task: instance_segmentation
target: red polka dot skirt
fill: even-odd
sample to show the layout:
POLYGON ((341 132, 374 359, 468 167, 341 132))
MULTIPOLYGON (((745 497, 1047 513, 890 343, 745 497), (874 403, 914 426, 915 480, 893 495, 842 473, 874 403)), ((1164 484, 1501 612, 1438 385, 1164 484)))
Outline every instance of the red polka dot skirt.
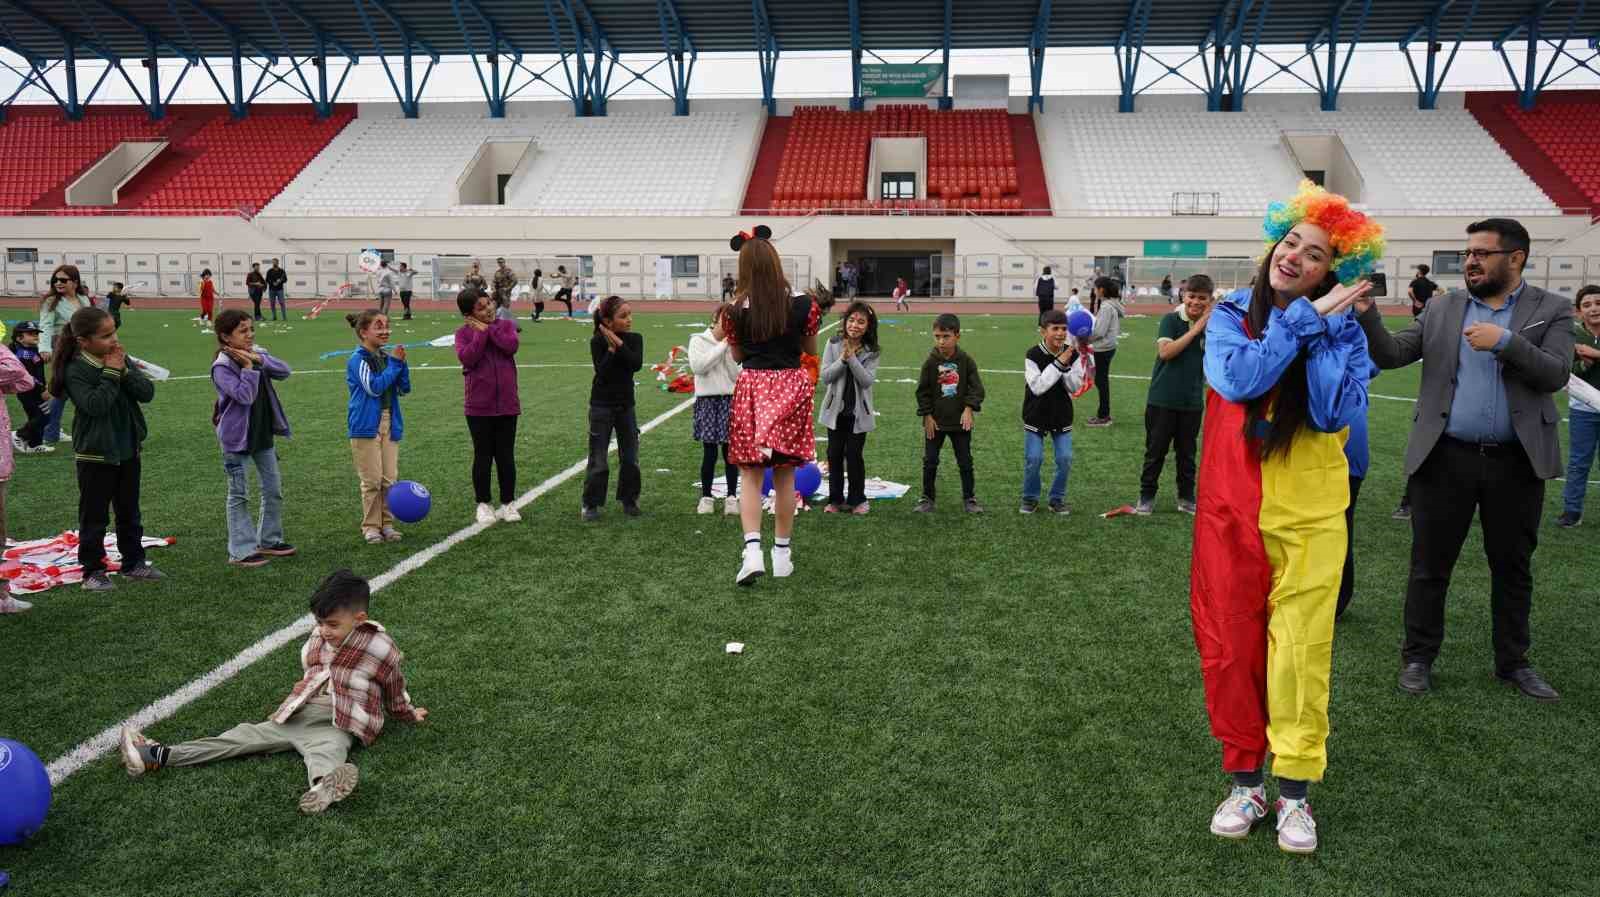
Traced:
POLYGON ((813 403, 815 387, 802 368, 771 370, 742 370, 736 382, 729 435, 729 462, 741 466, 796 466, 814 459, 813 403))

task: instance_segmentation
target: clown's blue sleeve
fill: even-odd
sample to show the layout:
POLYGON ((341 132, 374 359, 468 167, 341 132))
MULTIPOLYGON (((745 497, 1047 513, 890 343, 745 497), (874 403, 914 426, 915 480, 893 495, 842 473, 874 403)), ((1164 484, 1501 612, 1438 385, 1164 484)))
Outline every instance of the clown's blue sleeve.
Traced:
POLYGON ((1311 341, 1307 353, 1307 377, 1309 416, 1312 429, 1322 432, 1339 432, 1358 418, 1365 419, 1368 403, 1368 384, 1377 370, 1369 355, 1365 334, 1351 313, 1343 313, 1328 317, 1324 335, 1311 341))
POLYGON ((1295 358, 1305 341, 1325 332, 1320 317, 1305 299, 1296 300, 1284 311, 1273 310, 1263 338, 1251 339, 1245 329, 1245 303, 1249 302, 1249 291, 1240 290, 1219 302, 1209 318, 1205 333, 1204 372, 1208 384, 1225 399, 1232 402, 1250 401, 1272 389, 1295 358))

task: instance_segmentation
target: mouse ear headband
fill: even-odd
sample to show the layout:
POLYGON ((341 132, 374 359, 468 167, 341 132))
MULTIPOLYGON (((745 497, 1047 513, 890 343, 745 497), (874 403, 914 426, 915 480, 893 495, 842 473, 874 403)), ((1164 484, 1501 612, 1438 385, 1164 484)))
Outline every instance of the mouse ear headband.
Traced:
POLYGON ((757 225, 750 231, 742 231, 734 235, 730 240, 730 247, 735 252, 739 252, 746 242, 755 239, 770 240, 772 235, 770 228, 764 225, 757 225))

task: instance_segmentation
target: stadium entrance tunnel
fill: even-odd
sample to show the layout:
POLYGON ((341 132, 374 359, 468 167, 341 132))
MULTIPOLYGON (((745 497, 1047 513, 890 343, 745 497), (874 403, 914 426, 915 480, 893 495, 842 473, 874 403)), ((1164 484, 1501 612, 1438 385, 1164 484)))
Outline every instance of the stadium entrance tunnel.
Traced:
POLYGON ((457 179, 457 205, 505 205, 513 183, 517 176, 527 172, 534 157, 534 145, 532 139, 510 139, 506 140, 485 140, 457 179))
POLYGON ((831 262, 828 272, 829 286, 837 290, 840 286, 840 267, 847 261, 853 264, 857 272, 857 293, 866 297, 890 297, 900 277, 905 280, 913 296, 936 297, 954 295, 956 240, 832 240, 831 262))
POLYGON ((162 154, 171 145, 165 140, 152 141, 124 141, 111 149, 66 188, 65 199, 68 206, 113 206, 118 202, 119 191, 162 154))
POLYGON ((1282 135, 1282 146, 1297 169, 1313 182, 1347 198, 1353 203, 1364 203, 1364 179, 1342 138, 1335 133, 1317 132, 1285 131, 1282 135))

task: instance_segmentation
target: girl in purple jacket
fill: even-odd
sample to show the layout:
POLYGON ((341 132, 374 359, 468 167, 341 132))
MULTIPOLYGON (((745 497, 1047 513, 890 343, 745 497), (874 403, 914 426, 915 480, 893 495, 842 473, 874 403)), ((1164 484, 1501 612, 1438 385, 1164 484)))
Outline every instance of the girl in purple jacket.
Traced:
POLYGON ((496 318, 496 306, 492 298, 472 285, 458 292, 457 303, 465 322, 454 335, 456 353, 462 366, 465 383, 464 411, 473 446, 472 481, 477 504, 476 519, 479 524, 491 524, 497 520, 512 522, 522 519, 513 504, 515 483, 514 443, 520 408, 515 357, 520 342, 514 320, 496 318), (500 502, 498 510, 491 508, 489 475, 491 463, 497 470, 500 502))
POLYGON ((291 368, 255 344, 251 314, 239 309, 226 309, 215 316, 214 329, 219 345, 210 373, 218 396, 212 417, 223 455, 223 466, 229 480, 226 507, 229 565, 254 568, 268 563, 271 557, 287 557, 296 554, 296 548, 285 541, 282 526, 282 491, 274 438, 290 436, 289 426, 271 381, 289 378, 291 368), (259 522, 253 522, 248 507, 247 461, 254 464, 260 481, 261 509, 259 522))

